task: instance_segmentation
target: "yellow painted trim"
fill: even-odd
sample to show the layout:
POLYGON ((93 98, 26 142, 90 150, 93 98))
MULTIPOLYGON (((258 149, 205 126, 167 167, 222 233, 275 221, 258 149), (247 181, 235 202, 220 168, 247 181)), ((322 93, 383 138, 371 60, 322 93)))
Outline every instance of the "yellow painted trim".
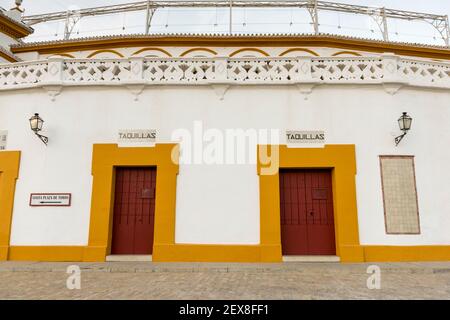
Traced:
POLYGON ((161 245, 153 247, 160 253, 157 262, 234 262, 246 263, 261 262, 279 262, 279 246, 259 245, 209 245, 187 244, 177 244, 175 245, 161 245))
POLYGON ((99 54, 104 53, 111 53, 116 55, 121 58, 124 58, 124 56, 119 52, 115 50, 109 49, 105 49, 101 50, 98 50, 93 52, 86 57, 88 58, 92 58, 99 54))
POLYGON ((260 182, 260 234, 261 240, 259 245, 219 245, 175 244, 176 181, 179 169, 178 164, 179 150, 176 144, 158 144, 152 148, 121 148, 113 144, 96 144, 93 149, 93 163, 92 167, 93 183, 90 225, 88 246, 9 246, 10 229, 15 185, 19 170, 20 152, 0 152, 0 260, 33 261, 104 261, 110 251, 114 186, 114 166, 157 166, 157 195, 155 213, 155 224, 153 261, 158 262, 281 262, 281 243, 279 197, 279 168, 332 168, 337 253, 343 262, 450 261, 450 246, 360 246, 359 240, 357 216, 355 179, 356 171, 355 147, 351 145, 328 145, 323 148, 289 148, 285 146, 258 146, 258 155, 266 147, 273 156, 277 147, 279 151, 275 171, 271 174, 265 174, 265 162, 260 156, 257 166, 260 182))
POLYGON ((16 181, 19 174, 20 161, 21 153, 18 151, 1 151, 0 154, 0 262, 8 259, 11 228, 16 181))
POLYGON ((318 47, 335 48, 339 50, 344 50, 379 53, 390 52, 399 55, 418 57, 424 57, 434 59, 450 60, 450 50, 447 48, 419 46, 415 44, 403 44, 389 43, 372 40, 351 39, 340 36, 279 36, 275 37, 271 36, 224 36, 216 37, 204 35, 206 36, 156 36, 128 37, 120 36, 101 39, 88 39, 61 41, 55 41, 43 43, 38 43, 20 44, 11 48, 13 53, 31 52, 35 51, 41 54, 47 54, 61 52, 69 52, 116 48, 145 47, 225 47, 291 47, 318 47))
POLYGON ((363 56, 362 55, 356 52, 350 51, 341 51, 334 53, 332 56, 334 57, 344 55, 363 56))
POLYGON ((281 53, 280 56, 280 57, 284 56, 289 53, 292 52, 305 52, 310 54, 314 56, 319 56, 319 54, 312 50, 304 48, 292 48, 287 50, 286 50, 281 53))
MULTIPOLYGON (((201 245, 186 245, 179 244, 175 245, 159 245, 155 247, 160 253, 158 262, 261 262, 279 262, 278 252, 279 248, 275 246, 263 246, 257 245, 253 246, 201 245)), ((426 262, 450 261, 450 246, 362 246, 364 253, 364 262, 426 262)), ((9 248, 9 260, 16 261, 68 262, 79 261, 85 261, 84 254, 87 247, 79 246, 50 246, 46 247, 30 246, 13 246, 9 248)))
POLYGON ((175 244, 176 181, 179 167, 172 160, 178 161, 178 148, 175 144, 158 145, 154 148, 120 148, 116 145, 94 145, 92 174, 94 178, 93 185, 89 239, 89 245, 83 251, 83 261, 105 261, 106 256, 110 253, 110 247, 112 231, 112 224, 114 184, 114 166, 157 166, 157 193, 155 213, 155 223, 153 257, 153 262, 274 262, 279 261, 280 246, 273 241, 265 241, 272 236, 263 234, 261 245, 215 245, 175 244))
POLYGON ((215 51, 211 49, 205 48, 193 48, 188 50, 187 50, 180 55, 180 57, 183 57, 192 52, 201 51, 205 51, 210 53, 214 55, 215 55, 219 54, 215 51))
POLYGON ((15 63, 13 62, 18 62, 18 60, 11 56, 1 51, 0 52, 0 57, 3 58, 9 62, 15 63))
POLYGON ((33 33, 35 31, 30 27, 28 28, 14 21, 13 19, 0 15, 0 31, 17 40, 18 39, 23 38, 33 33))
POLYGON ((145 47, 147 48, 143 48, 133 53, 132 56, 134 56, 143 52, 150 51, 158 51, 163 53, 168 57, 172 57, 172 56, 169 52, 165 50, 160 48, 150 47, 145 47))
POLYGON ((450 246, 364 246, 365 262, 399 262, 440 261, 450 261, 450 246))
POLYGON ((61 57, 74 58, 76 57, 68 53, 57 53, 53 55, 48 58, 59 57, 57 56, 61 57))
POLYGON ((106 256, 110 253, 110 248, 112 232, 112 222, 114 194, 114 167, 121 166, 151 166, 157 168, 157 177, 156 186, 157 194, 155 208, 155 222, 153 260, 158 261, 161 254, 157 246, 166 245, 173 245, 175 241, 175 218, 176 196, 176 183, 179 167, 172 159, 178 162, 178 145, 172 144, 159 144, 151 148, 120 148, 114 144, 96 144, 93 148, 92 173, 93 177, 93 184, 90 221, 89 243, 83 254, 83 261, 105 261, 106 256))
POLYGON ((9 252, 9 260, 16 261, 27 261, 50 262, 64 262, 83 261, 83 257, 84 247, 82 246, 11 246, 9 252))
MULTIPOLYGON (((281 246, 279 184, 279 168, 323 168, 332 169, 332 180, 334 200, 336 242, 337 254, 343 262, 364 262, 364 252, 359 242, 359 236, 356 200, 356 186, 355 182, 356 168, 355 145, 328 145, 323 148, 289 148, 284 145, 276 146, 258 146, 258 172, 260 180, 261 239, 261 243, 281 246), (278 150, 278 163, 271 163, 273 169, 270 174, 264 174, 265 170, 270 167, 264 165, 265 161, 263 156, 266 152, 273 157, 278 150)), ((280 250, 278 260, 282 259, 280 250)))
POLYGON ((269 56, 269 55, 266 51, 256 48, 242 48, 240 49, 235 51, 228 56, 233 57, 238 54, 242 52, 248 51, 261 53, 261 54, 265 56, 269 56))

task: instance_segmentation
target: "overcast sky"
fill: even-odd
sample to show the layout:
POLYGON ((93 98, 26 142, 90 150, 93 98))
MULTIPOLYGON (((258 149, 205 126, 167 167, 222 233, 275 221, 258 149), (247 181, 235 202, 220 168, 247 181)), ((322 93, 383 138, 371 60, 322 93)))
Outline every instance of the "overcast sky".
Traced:
MULTIPOLYGON (((233 15, 233 30, 237 33, 308 33, 312 31, 309 16, 305 10, 299 9, 236 9, 233 15)), ((228 10, 224 9, 204 8, 194 9, 159 9, 152 22, 152 33, 191 32, 195 33, 204 32, 224 33, 228 31, 228 10)), ((128 13, 97 17, 87 17, 77 24, 72 37, 130 33, 142 33, 144 29, 144 12, 132 12, 128 13)), ((371 38, 381 38, 378 28, 370 17, 328 12, 320 12, 319 16, 321 32, 371 38)), ((444 44, 439 34, 429 24, 420 22, 415 23, 390 19, 389 24, 390 39, 396 41, 418 42, 434 44, 444 44)), ((383 7, 440 14, 450 14, 450 1, 434 0, 327 0, 330 1, 378 7, 383 7)), ((68 9, 92 7, 132 2, 137 0, 23 0, 23 7, 26 11, 26 15, 57 11, 64 11, 68 9)), ((62 38, 65 21, 34 25, 35 33, 27 41, 37 41, 62 38)), ((0 0, 0 6, 8 10, 13 6, 15 0, 0 0)))

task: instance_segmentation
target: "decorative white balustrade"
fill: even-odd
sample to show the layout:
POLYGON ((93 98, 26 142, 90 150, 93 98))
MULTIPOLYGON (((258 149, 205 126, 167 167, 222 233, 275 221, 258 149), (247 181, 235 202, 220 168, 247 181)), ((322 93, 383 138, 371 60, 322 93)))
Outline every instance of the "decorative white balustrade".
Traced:
POLYGON ((294 58, 281 59, 279 58, 262 58, 257 59, 253 58, 230 59, 228 62, 228 77, 231 81, 238 82, 265 82, 270 83, 295 81, 299 76, 299 61, 294 58))
POLYGON ((215 70, 214 61, 210 59, 199 59, 173 58, 171 59, 149 59, 144 61, 143 69, 144 71, 144 80, 149 82, 166 83, 200 83, 209 81, 215 79, 215 70))
POLYGON ((336 59, 312 59, 312 77, 321 81, 330 82, 344 82, 348 81, 353 82, 357 82, 382 81, 384 77, 383 66, 383 60, 380 58, 342 58, 336 59))
POLYGON ((408 79, 409 82, 413 84, 416 83, 418 84, 425 83, 432 85, 442 86, 447 87, 450 85, 450 64, 446 64, 435 62, 425 62, 405 59, 399 61, 398 68, 399 77, 408 79))
POLYGON ((16 86, 38 84, 44 81, 47 76, 48 72, 48 65, 47 61, 40 61, 42 62, 19 63, 14 64, 0 65, 0 90, 5 88, 3 86, 16 86))
POLYGON ((92 83, 101 82, 119 82, 128 78, 130 74, 130 62, 121 60, 115 61, 110 60, 104 61, 92 61, 86 60, 84 61, 66 61, 63 65, 63 69, 62 80, 69 82, 94 82, 92 83))
POLYGON ((432 62, 401 58, 394 55, 386 54, 379 57, 309 57, 287 58, 227 58, 223 57, 209 58, 140 58, 95 60, 97 59, 71 59, 53 58, 49 60, 0 65, 0 90, 18 89, 39 86, 61 86, 122 84, 127 85, 137 84, 146 85, 179 84, 183 85, 206 84, 242 85, 247 84, 343 84, 347 83, 358 84, 393 84, 445 88, 450 88, 450 64, 443 62, 432 62))

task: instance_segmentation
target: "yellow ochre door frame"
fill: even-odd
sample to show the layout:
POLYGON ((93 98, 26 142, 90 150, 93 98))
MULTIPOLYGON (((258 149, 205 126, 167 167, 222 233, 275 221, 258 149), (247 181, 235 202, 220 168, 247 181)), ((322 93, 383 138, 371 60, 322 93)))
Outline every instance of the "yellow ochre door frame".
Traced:
POLYGON ((111 248, 113 210, 114 206, 115 167, 134 166, 145 166, 157 168, 155 215, 154 238, 153 260, 157 261, 160 254, 159 247, 165 245, 173 245, 175 241, 175 218, 176 196, 176 181, 179 169, 178 161, 179 149, 177 144, 158 144, 154 147, 144 148, 120 148, 115 144, 95 144, 93 148, 93 163, 92 167, 93 183, 90 222, 89 239, 88 246, 84 249, 83 261, 105 261, 106 257, 110 252, 111 248))
MULTIPOLYGON (((279 169, 297 168, 302 169, 332 169, 332 181, 337 253, 342 262, 364 262, 364 250, 359 241, 359 233, 356 194, 356 158, 354 145, 327 145, 323 148, 289 148, 285 145, 259 145, 258 150, 258 172, 260 183, 261 234, 266 236, 260 240, 281 248, 280 202, 279 185, 279 169)), ((278 258, 281 262, 281 249, 278 258)))
POLYGON ((11 227, 13 211, 14 198, 16 183, 19 174, 20 160, 21 155, 20 151, 1 151, 0 154, 0 261, 8 260, 10 241, 11 227))

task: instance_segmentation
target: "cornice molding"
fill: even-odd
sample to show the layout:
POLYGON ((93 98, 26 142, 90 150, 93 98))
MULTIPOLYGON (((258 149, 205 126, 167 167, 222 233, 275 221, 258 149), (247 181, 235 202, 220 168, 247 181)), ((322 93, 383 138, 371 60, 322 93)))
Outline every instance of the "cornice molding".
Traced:
POLYGON ((296 48, 325 47, 356 51, 379 53, 391 52, 398 55, 436 59, 450 60, 450 48, 445 47, 403 43, 387 42, 376 40, 329 35, 235 35, 231 36, 211 35, 128 35, 65 40, 12 45, 13 53, 36 52, 43 54, 66 53, 78 51, 98 50, 115 48, 136 47, 221 47, 279 47, 296 48))
POLYGON ((4 14, 0 12, 0 32, 2 32, 15 39, 20 39, 25 37, 33 33, 35 31, 30 27, 29 27, 22 23, 16 21, 10 18, 4 14))

